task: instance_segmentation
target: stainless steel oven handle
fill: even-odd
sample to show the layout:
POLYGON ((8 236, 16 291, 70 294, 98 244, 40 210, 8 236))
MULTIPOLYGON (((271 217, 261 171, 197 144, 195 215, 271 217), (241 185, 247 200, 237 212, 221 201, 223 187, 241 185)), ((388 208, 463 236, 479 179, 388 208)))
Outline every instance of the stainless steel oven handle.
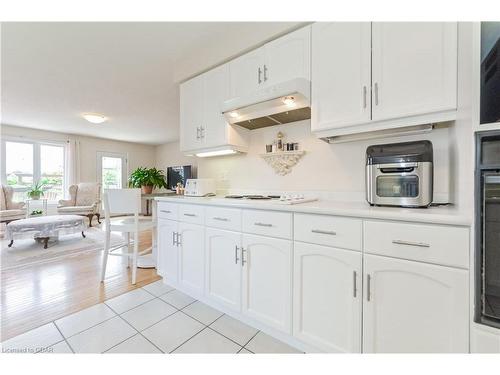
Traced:
POLYGON ((430 244, 420 242, 416 242, 400 240, 392 240, 392 244, 405 245, 418 247, 429 248, 430 246, 430 244))
POLYGON ((418 163, 390 163, 386 164, 377 164, 376 167, 377 169, 394 168, 408 168, 412 167, 414 168, 418 168, 418 163))

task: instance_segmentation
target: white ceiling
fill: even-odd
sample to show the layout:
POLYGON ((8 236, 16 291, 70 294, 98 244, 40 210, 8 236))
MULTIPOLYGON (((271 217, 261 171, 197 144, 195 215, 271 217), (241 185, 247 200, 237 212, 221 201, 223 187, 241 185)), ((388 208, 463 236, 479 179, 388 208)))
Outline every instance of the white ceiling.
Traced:
POLYGON ((261 42, 296 27, 299 23, 209 23, 205 22, 161 23, 3 23, 1 33, 1 84, 2 124, 150 144, 158 144, 178 140, 179 124, 178 83, 174 82, 174 75, 177 81, 180 69, 189 65, 193 74, 232 56, 261 42), (97 112, 109 117, 107 122, 97 125, 86 122, 80 115, 85 112, 97 112), (203 51, 198 57, 195 51, 203 51))

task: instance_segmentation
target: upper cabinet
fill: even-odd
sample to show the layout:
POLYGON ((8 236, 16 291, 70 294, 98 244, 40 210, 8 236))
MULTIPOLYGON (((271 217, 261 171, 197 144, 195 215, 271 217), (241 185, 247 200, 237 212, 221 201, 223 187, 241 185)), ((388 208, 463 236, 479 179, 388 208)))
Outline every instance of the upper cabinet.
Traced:
POLYGON ((312 30, 312 130, 322 137, 333 136, 452 120, 456 117, 457 67, 457 23, 376 23, 315 23, 312 30))
POLYGON ((232 127, 226 122, 222 113, 222 103, 230 97, 229 65, 225 64, 181 84, 180 89, 180 151, 195 153, 201 151, 222 150, 233 147, 240 151, 245 149, 246 145, 245 135, 246 130, 232 127))
POLYGON ((230 62, 231 97, 233 98, 248 95, 260 89, 296 78, 303 78, 310 80, 311 27, 307 26, 268 43, 263 46, 236 59, 230 62))

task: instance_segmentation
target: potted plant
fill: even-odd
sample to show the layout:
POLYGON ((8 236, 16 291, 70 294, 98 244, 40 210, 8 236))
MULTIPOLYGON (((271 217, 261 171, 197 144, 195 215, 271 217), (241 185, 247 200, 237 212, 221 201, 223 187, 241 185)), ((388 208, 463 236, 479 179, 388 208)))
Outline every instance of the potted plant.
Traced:
POLYGON ((131 173, 129 180, 129 187, 140 188, 144 194, 151 194, 154 187, 158 188, 167 187, 164 171, 160 170, 156 168, 150 168, 140 167, 131 173))
POLYGON ((35 200, 39 200, 41 196, 45 195, 44 194, 43 189, 45 186, 44 184, 39 181, 36 181, 27 192, 27 194, 31 199, 35 200))

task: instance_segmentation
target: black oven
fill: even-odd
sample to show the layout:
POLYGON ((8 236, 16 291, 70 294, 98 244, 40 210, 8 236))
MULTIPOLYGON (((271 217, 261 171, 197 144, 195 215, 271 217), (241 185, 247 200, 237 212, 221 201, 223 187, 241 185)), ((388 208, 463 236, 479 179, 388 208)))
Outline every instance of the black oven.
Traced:
POLYGON ((476 141, 476 179, 475 186, 476 202, 475 206, 476 214, 475 284, 476 297, 475 314, 475 321, 500 328, 500 130, 496 131, 478 133, 476 141))

